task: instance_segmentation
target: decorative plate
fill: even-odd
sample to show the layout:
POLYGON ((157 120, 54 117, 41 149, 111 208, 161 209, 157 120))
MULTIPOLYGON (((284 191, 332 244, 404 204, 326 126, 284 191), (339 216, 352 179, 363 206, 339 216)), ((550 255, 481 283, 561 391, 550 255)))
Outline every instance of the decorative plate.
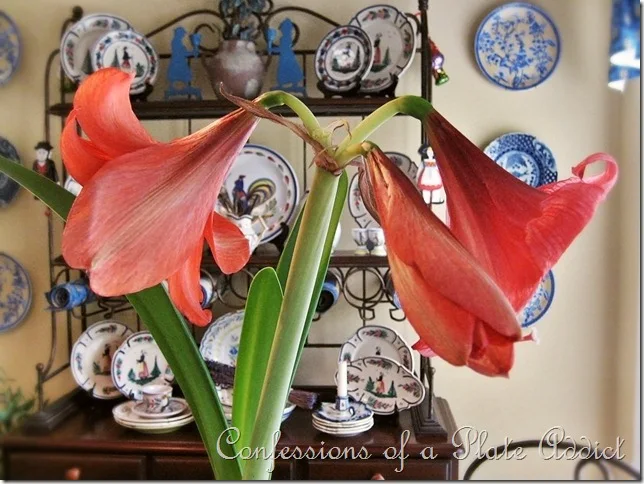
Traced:
POLYGON ((372 419, 365 424, 359 427, 350 427, 345 429, 341 428, 330 428, 324 425, 318 421, 313 421, 312 426, 317 430, 321 432, 340 437, 350 437, 358 435, 367 431, 372 428, 374 424, 374 420, 372 419))
POLYGON ((367 357, 376 356, 384 356, 392 359, 401 364, 411 372, 414 372, 414 362, 412 355, 411 348, 395 330, 383 326, 373 325, 369 325, 360 328, 351 338, 344 343, 340 350, 339 361, 345 360, 349 362, 367 357))
POLYGON ((60 50, 61 54, 61 65, 66 75, 75 82, 79 82, 93 72, 92 57, 92 48, 99 39, 108 32, 131 30, 131 26, 125 19, 110 14, 98 13, 85 16, 67 30, 62 38, 60 50))
POLYGON ((81 184, 76 181, 71 175, 68 175, 66 180, 64 184, 64 188, 71 193, 76 196, 78 196, 82 189, 83 188, 81 184))
POLYGON ((130 335, 120 346, 113 356, 111 370, 113 381, 118 390, 127 397, 134 400, 142 400, 142 386, 152 383, 170 383, 174 382, 174 376, 164 356, 151 335, 148 331, 142 331, 130 335))
POLYGON ((6 84, 16 71, 20 62, 21 52, 21 43, 19 31, 16 25, 9 16, 0 10, 0 85, 6 84))
POLYGON ((139 416, 133 409, 142 403, 141 402, 129 400, 113 407, 112 412, 115 419, 129 424, 152 425, 168 425, 192 419, 192 413, 185 399, 172 397, 172 401, 183 403, 183 409, 181 413, 174 416, 167 416, 162 419, 152 420, 146 417, 139 416))
MULTIPOLYGON (((200 344, 200 352, 204 360, 215 361, 235 367, 238 353, 240 340, 244 317, 244 310, 238 311, 226 314, 216 319, 208 328, 204 334, 200 344)), ((233 396, 233 389, 216 387, 222 404, 232 406, 233 396)))
POLYGON ((264 146, 252 144, 247 144, 242 150, 231 168, 225 180, 215 208, 220 214, 240 216, 247 215, 252 216, 252 227, 263 243, 270 241, 282 232, 281 222, 288 224, 295 213, 299 198, 299 187, 297 177, 290 163, 278 153, 264 146))
POLYGON ((551 269, 543 278, 538 288, 527 305, 522 310, 521 326, 524 328, 531 326, 537 322, 548 310, 554 298, 555 284, 553 273, 551 269))
POLYGON ((130 93, 135 94, 144 92, 147 84, 154 84, 158 73, 158 54, 144 36, 134 31, 113 31, 107 33, 98 40, 92 50, 92 66, 94 70, 106 67, 117 67, 126 72, 133 72, 135 76, 130 87, 130 93))
POLYGON ((532 88, 542 83, 552 74, 559 60, 561 47, 559 34, 555 25, 548 15, 535 5, 517 2, 503 5, 490 12, 480 25, 475 37, 475 56, 480 69, 489 80, 504 88, 511 90, 523 90, 532 88))
POLYGON ((401 411, 420 404, 425 397, 425 389, 421 381, 405 368, 392 359, 384 357, 370 357, 348 362, 348 395, 354 399, 363 402, 377 414, 393 414, 396 410, 401 411))
POLYGON ((404 13, 389 5, 374 5, 358 12, 348 24, 361 27, 368 35, 372 42, 374 52, 372 66, 368 73, 361 83, 361 91, 367 93, 374 93, 389 88, 394 82, 393 76, 400 78, 409 67, 414 57, 416 46, 416 36, 412 22, 404 13))
MULTIPOLYGON (((20 185, 5 174, 0 171, 0 207, 5 207, 14 200, 20 188, 20 185)), ((11 160, 16 162, 17 164, 21 164, 21 161, 16 149, 7 139, 0 137, 0 155, 11 160)))
POLYGON ((121 397, 121 393, 116 388, 112 379, 112 357, 123 342, 132 332, 127 326, 117 320, 105 320, 90 326, 78 339, 73 346, 70 357, 72 374, 79 387, 89 392, 94 397, 100 399, 113 399, 121 397))
POLYGON ((549 148, 542 142, 533 136, 525 133, 508 133, 492 141, 483 152, 506 170, 529 185, 536 187, 555 182, 558 176, 555 158, 549 148))
POLYGON ((373 417, 373 411, 367 407, 364 403, 356 401, 349 400, 349 408, 354 408, 353 412, 350 412, 337 410, 335 403, 327 402, 322 402, 320 408, 316 410, 312 413, 312 419, 324 422, 325 425, 330 427, 335 426, 340 426, 344 428, 351 426, 360 426, 373 417))
POLYGON ((418 173, 418 166, 406 155, 402 153, 396 152, 384 152, 395 164, 411 181, 415 183, 418 173))
POLYGON ((184 399, 176 398, 170 398, 168 405, 159 413, 150 413, 146 411, 146 406, 145 402, 137 402, 132 408, 132 413, 149 421, 149 419, 158 420, 178 415, 185 412, 189 407, 184 399))
POLYGON ((373 49, 371 41, 367 33, 358 26, 350 25, 337 27, 326 35, 317 49, 315 57, 315 70, 318 78, 327 90, 337 92, 349 91, 357 87, 370 70, 373 60, 373 49))
POLYGON ((372 227, 375 228, 380 227, 376 220, 371 215, 363 203, 359 186, 359 173, 355 173, 351 180, 347 200, 350 215, 353 217, 359 227, 364 228, 368 228, 372 227))
POLYGON ((0 333, 8 331, 19 325, 25 318, 31 306, 32 298, 32 289, 30 280, 27 273, 20 263, 5 253, 0 252, 0 333))

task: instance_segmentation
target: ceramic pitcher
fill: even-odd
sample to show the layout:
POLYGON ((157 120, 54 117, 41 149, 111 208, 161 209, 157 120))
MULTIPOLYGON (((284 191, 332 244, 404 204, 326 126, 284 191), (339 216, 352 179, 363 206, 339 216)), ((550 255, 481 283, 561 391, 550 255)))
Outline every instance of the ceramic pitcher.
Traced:
POLYGON ((219 84, 223 83, 225 90, 236 96, 251 99, 257 96, 261 89, 265 73, 265 65, 261 58, 256 51, 256 45, 253 41, 239 40, 223 40, 220 44, 216 54, 210 58, 201 57, 209 76, 214 92, 218 97, 223 98, 219 92, 219 84))

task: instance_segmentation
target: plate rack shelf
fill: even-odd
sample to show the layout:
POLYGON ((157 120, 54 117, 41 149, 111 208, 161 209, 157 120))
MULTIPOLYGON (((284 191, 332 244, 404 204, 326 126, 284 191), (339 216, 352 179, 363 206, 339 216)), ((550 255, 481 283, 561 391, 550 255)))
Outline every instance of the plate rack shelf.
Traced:
MULTIPOLYGON (((386 257, 358 256, 349 251, 337 251, 332 257, 330 266, 337 269, 343 281, 353 280, 351 291, 348 284, 343 284, 343 295, 348 304, 356 308, 363 325, 375 318, 374 308, 378 305, 388 305, 390 317, 398 321, 405 320, 404 313, 396 308, 385 286, 389 271, 386 257)), ((51 313, 51 338, 50 353, 47 362, 37 364, 37 399, 43 427, 51 427, 53 418, 46 410, 57 411, 59 416, 69 411, 70 406, 61 401, 48 406, 44 399, 44 386, 49 380, 69 368, 69 361, 54 368, 59 337, 66 337, 66 351, 70 352, 73 345, 72 330, 77 324, 84 331, 90 318, 97 316, 109 318, 126 311, 134 312, 125 298, 98 298, 95 302, 77 307, 70 311, 51 313)), ((141 120, 188 120, 188 129, 192 133, 192 120, 218 118, 234 110, 232 103, 215 99, 195 100, 188 99, 172 101, 150 100, 132 102, 134 111, 141 120)), ((44 84, 45 96, 44 117, 45 139, 51 142, 59 139, 52 127, 52 119, 59 119, 64 122, 72 107, 73 92, 77 86, 68 81, 60 67, 60 49, 51 52, 46 65, 44 84), (53 82, 54 76, 61 81, 53 82)), ((269 0, 266 12, 257 16, 258 28, 260 32, 287 16, 295 23, 294 51, 306 74, 308 66, 312 65, 315 50, 299 48, 300 32, 296 18, 311 18, 327 25, 329 30, 341 24, 308 8, 300 7, 286 7, 274 8, 273 0, 269 0)), ((384 96, 354 97, 320 97, 302 98, 316 116, 331 117, 366 116, 390 99, 384 96)), ((420 96, 432 100, 431 56, 428 38, 428 0, 418 0, 418 13, 407 15, 415 25, 418 37, 417 53, 420 58, 420 96)), ((245 291, 236 291, 232 279, 242 277, 242 285, 248 286, 254 273, 262 267, 276 265, 278 257, 254 255, 241 273, 224 277, 223 292, 219 300, 232 309, 243 306, 245 291), (231 292, 235 301, 229 303, 231 292)), ((55 234, 61 222, 50 214, 47 218, 49 242, 51 286, 74 280, 77 272, 67 266, 59 254, 55 234)), ((431 412, 433 369, 429 360, 422 357, 420 376, 428 387, 428 398, 414 413, 416 427, 428 434, 439 434, 445 431, 436 425, 431 412)), ((205 31, 206 22, 222 23, 222 13, 216 10, 202 9, 187 12, 145 34, 154 46, 156 36, 165 33, 187 19, 203 21, 193 31, 205 31)), ((61 35, 84 15, 82 8, 77 6, 61 27, 61 35)), ((306 168, 310 161, 303 146, 303 189, 307 189, 306 168)), ((309 341, 306 347, 339 348, 343 342, 317 344, 309 341)), ((213 272, 217 268, 209 254, 205 253, 203 267, 213 272)), ((162 70, 166 67, 162 62, 170 58, 169 52, 159 52, 162 70)), ((316 85, 312 79, 304 79, 307 91, 312 91, 316 85)), ((286 116, 294 115, 288 109, 278 108, 274 112, 286 116)), ((215 50, 203 47, 202 56, 211 56, 215 50)), ((143 327, 142 321, 136 316, 137 331, 143 327)), ((426 141, 425 133, 421 131, 419 145, 426 141)))

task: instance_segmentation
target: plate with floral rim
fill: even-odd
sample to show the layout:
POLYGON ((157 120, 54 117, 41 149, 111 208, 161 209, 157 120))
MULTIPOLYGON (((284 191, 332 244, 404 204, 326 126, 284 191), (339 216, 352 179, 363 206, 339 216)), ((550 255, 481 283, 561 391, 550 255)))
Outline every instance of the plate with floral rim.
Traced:
POLYGON ((28 274, 22 265, 16 260, 7 254, 0 252, 0 334, 13 329, 23 322, 30 309, 32 301, 32 288, 30 279, 28 274))
POLYGON ((18 68, 21 58, 21 53, 22 49, 21 42, 20 33, 14 21, 4 12, 0 10, 0 86, 8 82, 15 73, 18 68))
POLYGON ((98 40, 107 33, 113 31, 122 31, 131 30, 132 26, 124 19, 114 15, 103 13, 98 13, 85 16, 69 28, 62 37, 60 48, 61 56, 61 65, 68 78, 78 83, 94 71, 92 63, 92 49, 98 40))
POLYGON ((111 370, 112 378, 117 389, 124 395, 133 400, 142 400, 142 386, 153 383, 161 384, 165 383, 170 384, 174 381, 174 375, 161 351, 148 330, 130 334, 123 342, 113 356, 111 370))
MULTIPOLYGON (((21 186, 7 175, 1 172, 0 173, 0 208, 7 206, 14 200, 20 190, 21 186)), ((17 151, 14 145, 6 139, 0 136, 0 155, 18 164, 22 164, 17 151)))
POLYGON ((367 325, 358 329, 355 334, 342 345, 339 355, 339 361, 345 360, 349 362, 367 357, 376 356, 382 356, 393 359, 413 373, 414 369, 414 361, 410 347, 400 335, 394 330, 387 327, 376 325, 367 325))
POLYGON ((70 358, 72 374, 77 384, 95 398, 104 400, 120 398, 121 394, 115 386, 112 377, 112 362, 113 356, 123 342, 132 332, 126 325, 116 320, 105 320, 92 325, 77 339, 72 349, 70 358))
POLYGON ((561 52, 561 43, 558 31, 553 21, 545 11, 535 5, 519 2, 512 2, 500 6, 490 12, 481 23, 475 35, 475 55, 478 66, 488 80, 508 90, 522 90, 534 88, 549 78, 557 66, 561 52))
POLYGON ((361 91, 365 93, 374 93, 382 91, 388 88, 394 83, 394 79, 402 76, 410 66, 415 54, 417 38, 412 21, 402 12, 390 5, 373 5, 358 12, 350 21, 348 25, 355 25, 363 29, 372 41, 373 49, 373 62, 369 71, 361 83, 361 91))
POLYGON ((314 62, 316 75, 326 90, 334 92, 343 92, 350 91, 359 86, 362 79, 366 76, 370 69, 373 61, 373 49, 371 41, 366 32, 356 25, 347 25, 335 28, 324 37, 317 49, 314 62))
MULTIPOLYGON (((396 410, 401 411, 420 404, 425 397, 425 387, 418 378, 403 366, 394 360, 381 356, 363 358, 349 362, 347 372, 347 379, 348 383, 347 392, 350 397, 365 404, 377 414, 393 414, 396 410)), ((335 377, 337 383, 337 372, 335 377)))
POLYGON ((130 29, 123 31, 111 31, 99 38, 92 49, 92 66, 95 71, 105 67, 116 67, 126 72, 135 74, 129 90, 132 95, 144 92, 147 85, 153 85, 158 75, 159 59, 157 52, 143 35, 130 29))
POLYGON ((280 154, 264 145, 246 144, 229 170, 214 209, 222 215, 236 217, 251 216, 252 228, 261 239, 261 243, 269 242, 278 236, 282 231, 281 223, 288 224, 294 215, 298 204, 300 193, 298 180, 292 165, 280 154))
POLYGON ((541 281, 537 289, 528 303, 521 311, 521 327, 527 328, 533 325, 542 318, 549 308, 554 298, 555 286, 554 276, 551 269, 541 281))

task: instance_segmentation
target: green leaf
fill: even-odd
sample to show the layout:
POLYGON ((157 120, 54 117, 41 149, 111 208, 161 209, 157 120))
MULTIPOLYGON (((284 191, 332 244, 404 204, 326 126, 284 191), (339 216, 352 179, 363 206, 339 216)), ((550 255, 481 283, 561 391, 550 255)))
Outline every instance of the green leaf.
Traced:
POLYGON ((259 271, 253 279, 250 287, 245 309, 243 326, 240 342, 234 384, 234 394, 242 397, 233 399, 233 425, 239 429, 240 433, 238 448, 243 448, 249 445, 253 428, 256 423, 256 416, 267 366, 283 299, 282 289, 276 272, 273 268, 267 267, 259 271))
POLYGON ((5 173, 11 178, 27 189, 42 201, 60 217, 65 221, 75 199, 74 195, 47 178, 15 162, 0 156, 0 171, 5 173))
MULTIPOLYGON (((322 259, 318 269, 314 291, 307 315, 303 333, 301 337, 299 350, 291 381, 293 381, 310 328, 311 323, 316 310, 319 299, 328 268, 332 251, 332 245, 336 230, 345 204, 348 191, 348 175, 343 170, 338 186, 332 212, 332 216, 328 232, 326 237, 322 259)), ((291 232, 281 256, 277 268, 277 273, 283 288, 286 287, 286 283, 293 255, 295 245, 304 211, 303 207, 291 232)))

